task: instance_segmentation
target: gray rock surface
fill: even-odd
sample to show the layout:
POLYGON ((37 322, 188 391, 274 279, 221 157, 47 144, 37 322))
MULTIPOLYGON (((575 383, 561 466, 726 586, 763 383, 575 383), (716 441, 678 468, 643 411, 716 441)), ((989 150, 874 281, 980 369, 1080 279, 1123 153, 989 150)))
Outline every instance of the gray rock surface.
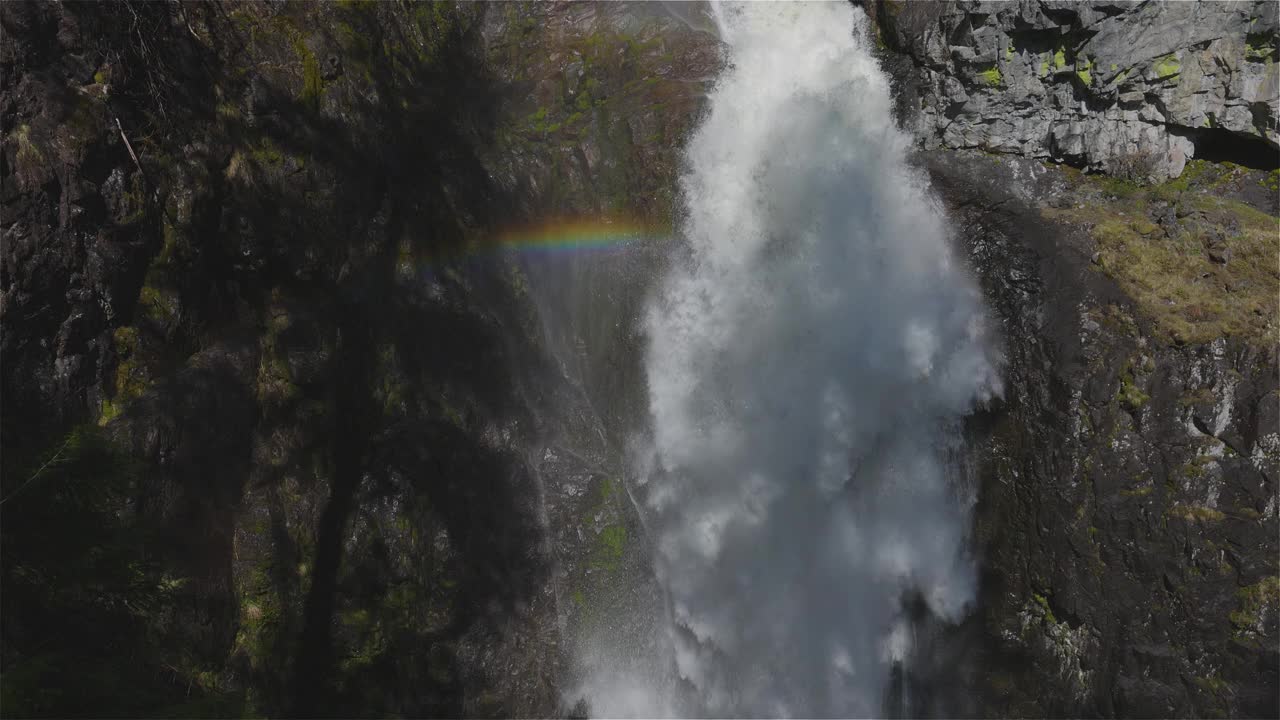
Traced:
MULTIPOLYGON (((981 485, 974 529, 984 588, 973 616, 946 641, 929 647, 934 697, 907 715, 993 717, 1277 717, 1277 669, 1280 665, 1280 577, 1277 573, 1277 476, 1280 470, 1275 346, 1262 338, 1219 337, 1204 343, 1173 343, 1151 322, 1151 309, 1129 297, 1106 269, 1089 261, 1099 238, 1085 227, 1050 220, 1051 203, 1104 211, 1090 186, 1106 182, 1023 158, 995 158, 975 152, 932 152, 925 159, 935 188, 948 207, 1004 338, 1006 398, 988 412, 973 416, 969 430, 981 485)), ((1238 186, 1207 183, 1184 192, 1182 203, 1201 193, 1220 201, 1250 193, 1257 171, 1238 186)))
POLYGON ((1178 177, 1189 158, 1205 154, 1205 145, 1231 143, 1263 154, 1280 148, 1276 117, 1280 114, 1280 68, 1277 64, 1278 4, 1270 2, 1065 2, 1054 0, 1021 0, 1017 2, 881 2, 871 7, 888 47, 909 56, 904 107, 926 148, 969 148, 1061 161, 1138 180, 1178 177))

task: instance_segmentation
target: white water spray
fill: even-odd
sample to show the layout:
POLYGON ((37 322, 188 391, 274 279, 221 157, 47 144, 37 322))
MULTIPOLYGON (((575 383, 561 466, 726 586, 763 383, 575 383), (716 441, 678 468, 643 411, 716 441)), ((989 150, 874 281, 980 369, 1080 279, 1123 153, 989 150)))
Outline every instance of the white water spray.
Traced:
POLYGON ((949 251, 946 223, 923 178, 904 162, 910 141, 892 122, 888 83, 864 45, 864 16, 845 2, 727 5, 716 14, 730 48, 730 64, 710 97, 709 114, 690 142, 682 185, 687 214, 682 230, 688 249, 659 289, 646 317, 648 379, 656 471, 642 483, 656 543, 656 570, 670 601, 668 677, 634 672, 588 678, 586 691, 594 715, 875 716, 881 714, 891 666, 910 654, 911 631, 903 596, 917 592, 935 615, 956 621, 975 596, 975 573, 965 551, 970 503, 947 477, 959 417, 1000 390, 984 335, 981 296, 949 251))

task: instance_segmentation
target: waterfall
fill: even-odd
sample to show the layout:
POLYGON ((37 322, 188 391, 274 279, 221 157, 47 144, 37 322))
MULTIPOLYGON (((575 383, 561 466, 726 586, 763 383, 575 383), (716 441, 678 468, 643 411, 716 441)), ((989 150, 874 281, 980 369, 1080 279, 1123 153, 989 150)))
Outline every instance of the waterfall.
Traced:
POLYGON ((655 571, 670 604, 665 628, 668 676, 616 673, 583 690, 597 715, 874 716, 883 714, 892 674, 911 654, 913 605, 949 622, 960 619, 975 597, 976 573, 965 546, 972 498, 956 485, 952 462, 960 417, 1000 391, 980 294, 950 250, 946 219, 919 172, 906 164, 910 139, 892 123, 889 84, 865 45, 864 14, 846 2, 758 3, 716 7, 730 61, 709 98, 708 113, 687 146, 681 233, 686 246, 652 296, 644 321, 653 467, 636 480, 654 536, 655 571))

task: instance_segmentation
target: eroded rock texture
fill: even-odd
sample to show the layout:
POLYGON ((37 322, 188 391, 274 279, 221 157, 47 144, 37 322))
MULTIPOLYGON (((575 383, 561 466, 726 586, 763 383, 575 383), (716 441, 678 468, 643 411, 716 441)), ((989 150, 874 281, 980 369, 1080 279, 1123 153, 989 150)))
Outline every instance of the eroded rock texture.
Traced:
POLYGON ((3 711, 19 715, 549 715, 558 712, 570 634, 642 559, 614 445, 627 402, 594 405, 584 389, 634 382, 636 340, 621 321, 655 256, 613 266, 573 297, 552 296, 498 241, 511 229, 552 218, 613 216, 633 227, 670 227, 675 154, 718 56, 705 31, 642 7, 345 3, 64 5, 34 2, 3 6, 3 309, 3 711), (600 308, 595 328, 578 327, 566 308, 595 287, 608 287, 615 309, 600 308), (579 335, 612 354, 585 357, 579 335))
POLYGON ((903 99, 927 148, 969 148, 1055 160, 1136 179, 1177 177, 1189 158, 1226 154, 1274 154, 1278 146, 1277 117, 1280 113, 1280 68, 1277 43, 1278 6, 1271 2, 1059 2, 1051 0, 1022 0, 1018 2, 869 2, 879 21, 885 43, 910 57, 903 99))
MULTIPOLYGON (((1117 202, 1094 180, 1030 161, 969 154, 942 154, 927 160, 938 189, 948 202, 1005 338, 1006 400, 972 419, 971 438, 980 455, 981 490, 975 530, 983 568, 982 597, 970 626, 954 630, 971 663, 958 673, 962 687, 937 710, 1002 716, 1267 717, 1276 715, 1280 636, 1280 568, 1277 557, 1280 414, 1275 316, 1224 289, 1214 323, 1238 313, 1253 329, 1214 333, 1199 342, 1181 342, 1170 328, 1201 311, 1193 303, 1149 302, 1127 288, 1131 279, 1096 261, 1110 238, 1095 231, 1117 202), (1087 210, 1092 222, 1061 222, 1060 206, 1087 210)), ((1136 223, 1166 203, 1186 209, 1205 199, 1233 203, 1236 217, 1248 217, 1253 209, 1231 198, 1250 193, 1262 174, 1218 170, 1172 195, 1131 197, 1118 206, 1136 223)), ((1148 274, 1146 283, 1211 283, 1216 266, 1205 247, 1198 247, 1192 274, 1148 274)), ((1259 242, 1274 256, 1276 218, 1265 215, 1270 232, 1259 242)), ((1125 242, 1157 246, 1177 241, 1134 234, 1125 242)), ((1273 268, 1256 281, 1274 296, 1278 279, 1273 268)), ((1173 212, 1189 225, 1191 212, 1173 212)))

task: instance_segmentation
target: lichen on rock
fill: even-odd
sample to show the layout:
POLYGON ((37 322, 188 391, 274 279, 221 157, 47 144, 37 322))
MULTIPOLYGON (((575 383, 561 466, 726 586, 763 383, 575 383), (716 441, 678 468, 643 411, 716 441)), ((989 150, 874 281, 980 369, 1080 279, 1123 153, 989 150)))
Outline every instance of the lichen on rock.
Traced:
POLYGON ((930 3, 885 3, 891 11, 876 13, 890 48, 908 55, 914 67, 900 80, 915 101, 907 113, 926 148, 973 148, 1066 162, 1095 170, 1112 170, 1115 163, 1134 155, 1149 155, 1151 179, 1160 180, 1180 175, 1187 160, 1213 150, 1213 144, 1239 143, 1242 155, 1276 154, 1280 148, 1276 119, 1280 111, 1280 78, 1273 60, 1280 21, 1274 2, 1117 4, 1096 3, 1011 3, 964 0, 930 3), (1005 82, 992 82, 986 71, 972 75, 969 66, 1015 45, 1029 52, 1005 55, 1000 73, 1005 82))

